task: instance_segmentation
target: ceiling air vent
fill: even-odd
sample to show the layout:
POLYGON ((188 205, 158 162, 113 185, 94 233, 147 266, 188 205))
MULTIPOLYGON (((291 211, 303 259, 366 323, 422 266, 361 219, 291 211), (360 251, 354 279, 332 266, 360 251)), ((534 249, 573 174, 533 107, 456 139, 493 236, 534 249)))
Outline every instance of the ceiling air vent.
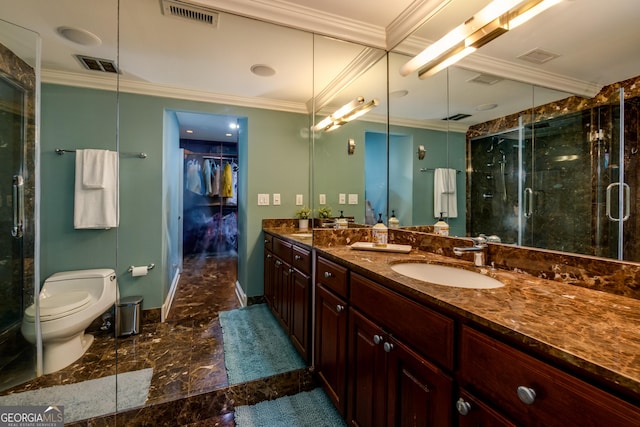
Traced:
POLYGON ((458 113, 442 119, 443 120, 454 121, 458 121, 460 120, 471 116, 470 114, 458 113))
POLYGON ((536 48, 521 55, 517 57, 522 60, 530 62, 536 64, 542 64, 559 57, 560 55, 542 49, 536 48))
POLYGON ((163 14, 167 16, 171 16, 190 20, 198 22, 217 28, 219 16, 217 11, 198 5, 194 5, 187 1, 177 0, 161 0, 162 10, 163 14))
POLYGON ((467 81, 470 82, 477 83, 485 85, 492 85, 497 83, 503 80, 503 78, 488 74, 481 73, 470 79, 467 81))
POLYGON ((119 71, 114 61, 106 59, 91 57, 83 55, 75 55, 75 56, 85 68, 91 70, 104 72, 117 74, 119 71))

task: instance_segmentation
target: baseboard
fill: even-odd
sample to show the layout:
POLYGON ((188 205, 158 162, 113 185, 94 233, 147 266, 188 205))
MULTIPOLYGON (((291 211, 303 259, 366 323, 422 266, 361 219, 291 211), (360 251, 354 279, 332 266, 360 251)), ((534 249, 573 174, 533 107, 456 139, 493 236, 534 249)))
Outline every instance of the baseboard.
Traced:
POLYGON ((239 281, 236 281, 236 285, 235 289, 238 300, 242 307, 245 307, 247 304, 247 298, 246 294, 242 288, 239 281))
POLYGON ((181 275, 180 270, 176 270, 176 272, 174 276, 168 293, 164 303, 163 302, 161 313, 161 322, 164 322, 168 315, 173 301, 179 280, 181 275))

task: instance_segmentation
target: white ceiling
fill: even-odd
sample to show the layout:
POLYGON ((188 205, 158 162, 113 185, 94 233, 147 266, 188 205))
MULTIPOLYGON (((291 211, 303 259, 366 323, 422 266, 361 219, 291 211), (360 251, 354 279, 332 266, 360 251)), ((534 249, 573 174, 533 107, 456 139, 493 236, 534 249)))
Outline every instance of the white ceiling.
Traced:
MULTIPOLYGON (((383 61, 362 74, 361 70, 375 61, 384 50, 405 39, 390 57, 390 90, 408 90, 408 96, 390 99, 390 115, 401 121, 434 122, 456 112, 474 114, 457 124, 461 127, 531 107, 531 83, 552 89, 536 89, 536 104, 564 97, 571 93, 592 94, 602 86, 640 74, 640 55, 636 54, 640 39, 636 26, 640 13, 640 2, 633 0, 566 0, 523 26, 496 39, 452 69, 422 81, 415 74, 402 78, 397 71, 400 65, 436 39, 481 9, 489 0, 191 0, 196 3, 222 12, 217 28, 163 14, 159 0, 0 0, 0 15, 2 19, 39 33, 42 39, 42 81, 92 87, 115 88, 115 78, 83 69, 73 55, 80 54, 116 60, 121 70, 119 86, 123 91, 171 96, 236 105, 244 105, 298 112, 306 112, 309 100, 322 93, 328 111, 359 95, 386 101, 386 65, 383 61), (102 40, 99 46, 83 46, 64 39, 55 30, 62 26, 77 27, 90 31, 102 40), (526 63, 516 57, 534 48, 541 48, 559 54, 559 58, 541 65, 526 63), (481 73, 512 79, 489 86, 466 82, 481 73), (253 64, 265 64, 275 68, 276 74, 270 77, 256 76, 249 71, 253 64), (495 110, 477 111, 477 105, 497 103, 495 110), (353 81, 345 90, 335 90, 353 81)), ((15 50, 22 50, 21 42, 0 30, 0 37, 15 50)), ((386 117, 386 102, 375 113, 366 117, 386 117)))

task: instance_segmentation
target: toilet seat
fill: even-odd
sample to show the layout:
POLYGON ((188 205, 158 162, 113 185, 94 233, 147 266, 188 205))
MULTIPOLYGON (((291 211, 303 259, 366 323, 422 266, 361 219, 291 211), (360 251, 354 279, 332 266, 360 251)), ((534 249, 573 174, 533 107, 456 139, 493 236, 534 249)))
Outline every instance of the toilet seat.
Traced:
MULTIPOLYGON (((73 291, 53 295, 49 297, 40 299, 40 321, 47 321, 70 315, 81 310, 90 303, 92 299, 89 293, 85 291, 73 291)), ((32 321, 35 321, 35 303, 25 310, 25 318, 32 321)))

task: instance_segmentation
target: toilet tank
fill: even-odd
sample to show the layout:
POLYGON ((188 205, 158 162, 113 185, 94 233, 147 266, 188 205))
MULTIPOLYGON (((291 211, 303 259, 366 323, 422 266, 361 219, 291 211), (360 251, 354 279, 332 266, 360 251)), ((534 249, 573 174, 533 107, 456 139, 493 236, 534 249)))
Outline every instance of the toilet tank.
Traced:
POLYGON ((86 270, 79 270, 59 272, 52 275, 45 280, 41 293, 45 296, 54 294, 61 290, 67 291, 80 290, 84 290, 90 292, 94 297, 99 298, 105 286, 112 282, 115 287, 115 271, 112 269, 90 269, 86 270))

